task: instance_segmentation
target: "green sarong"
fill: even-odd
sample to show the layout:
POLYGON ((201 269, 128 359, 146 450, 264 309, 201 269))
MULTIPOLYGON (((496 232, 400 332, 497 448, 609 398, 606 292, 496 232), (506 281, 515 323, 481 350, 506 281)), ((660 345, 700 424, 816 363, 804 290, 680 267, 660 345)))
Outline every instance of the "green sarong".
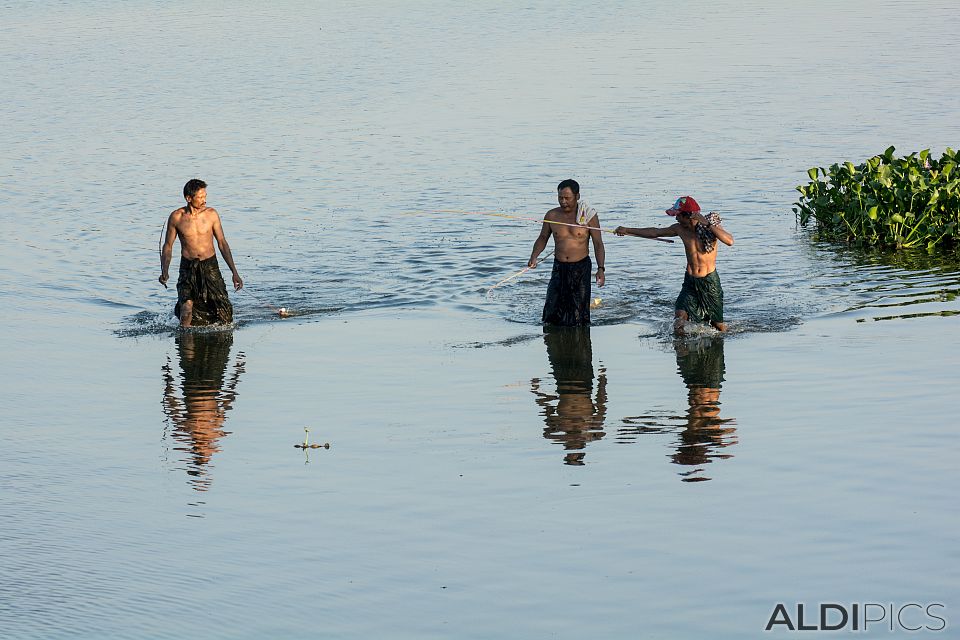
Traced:
POLYGON ((177 284, 178 300, 175 307, 175 315, 180 318, 182 304, 189 300, 193 301, 191 325, 200 326, 215 324, 231 324, 233 311, 215 255, 203 260, 181 259, 177 284))
POLYGON ((686 272, 681 292, 675 303, 675 310, 682 310, 687 313, 689 320, 697 322, 710 322, 723 323, 723 292, 717 271, 713 271, 705 277, 697 278, 686 272))

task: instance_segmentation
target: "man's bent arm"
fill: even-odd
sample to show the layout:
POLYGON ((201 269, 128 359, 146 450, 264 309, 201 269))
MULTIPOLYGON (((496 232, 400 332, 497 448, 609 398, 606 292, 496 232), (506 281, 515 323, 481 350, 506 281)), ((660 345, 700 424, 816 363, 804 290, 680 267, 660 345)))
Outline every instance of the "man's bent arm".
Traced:
POLYGON ((597 267, 597 274, 596 278, 598 286, 602 286, 605 282, 605 249, 600 228, 599 215, 593 217, 592 221, 594 226, 599 227, 590 230, 590 235, 593 243, 597 267))
POLYGON ((709 228, 716 238, 728 246, 733 246, 734 242, 734 239, 732 235, 718 224, 709 225, 709 228))
POLYGON ((549 223, 545 221, 542 226, 541 231, 533 246, 531 256, 528 262, 528 267, 535 267, 537 263, 536 260, 540 253, 545 249, 551 233, 549 223))
POLYGON ((213 228, 213 232, 222 256, 232 272, 235 289, 239 290, 243 285, 242 280, 234 263, 231 250, 223 232, 221 222, 218 214, 214 212, 215 218, 213 228))
MULTIPOLYGON (((598 267, 605 267, 605 249, 600 229, 592 229, 590 233, 594 248, 596 261, 598 267)), ((594 218, 597 220, 597 226, 599 226, 599 222, 598 218, 594 218)))
POLYGON ((172 221, 173 213, 168 219, 164 233, 161 240, 161 249, 160 253, 161 263, 161 275, 159 280, 166 288, 166 283, 169 278, 169 267, 172 257, 173 245, 176 238, 176 229, 172 221))

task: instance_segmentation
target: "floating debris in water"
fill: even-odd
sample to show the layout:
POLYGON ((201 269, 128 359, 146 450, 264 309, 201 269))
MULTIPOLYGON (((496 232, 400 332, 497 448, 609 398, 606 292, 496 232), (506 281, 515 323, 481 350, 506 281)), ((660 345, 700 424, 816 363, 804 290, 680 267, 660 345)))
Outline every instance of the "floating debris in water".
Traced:
POLYGON ((291 314, 287 309, 286 307, 280 307, 277 312, 278 316, 282 318, 289 317, 291 314))
POLYGON ((318 444, 309 444, 309 431, 310 431, 308 427, 304 427, 305 437, 303 443, 299 443, 294 445, 295 448, 308 449, 316 449, 321 448, 330 449, 330 443, 318 444))
POLYGON ((598 308, 600 305, 601 307, 602 299, 598 297, 592 300, 590 304, 590 308, 593 309, 598 308))

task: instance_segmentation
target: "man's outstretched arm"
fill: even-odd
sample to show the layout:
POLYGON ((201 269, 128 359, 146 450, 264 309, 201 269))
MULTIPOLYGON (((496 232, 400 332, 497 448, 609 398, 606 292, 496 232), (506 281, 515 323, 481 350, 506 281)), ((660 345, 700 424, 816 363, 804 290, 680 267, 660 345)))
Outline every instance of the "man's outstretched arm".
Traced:
POLYGON ((624 236, 628 235, 638 237, 650 238, 667 237, 674 237, 679 235, 677 228, 678 225, 674 224, 669 227, 659 227, 633 228, 618 226, 614 231, 617 236, 624 236))

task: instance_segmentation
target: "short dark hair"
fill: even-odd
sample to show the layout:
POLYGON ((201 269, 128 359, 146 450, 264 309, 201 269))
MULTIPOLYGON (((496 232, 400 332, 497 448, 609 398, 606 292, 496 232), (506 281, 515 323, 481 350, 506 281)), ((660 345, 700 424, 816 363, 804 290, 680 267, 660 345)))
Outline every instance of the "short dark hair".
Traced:
POLYGON ((575 195, 579 195, 580 189, 578 182, 572 179, 565 179, 559 183, 557 188, 558 192, 566 188, 570 188, 575 195))
POLYGON ((201 189, 207 188, 207 183, 200 179, 195 178, 188 181, 183 188, 183 194, 185 198, 191 198, 201 189))

